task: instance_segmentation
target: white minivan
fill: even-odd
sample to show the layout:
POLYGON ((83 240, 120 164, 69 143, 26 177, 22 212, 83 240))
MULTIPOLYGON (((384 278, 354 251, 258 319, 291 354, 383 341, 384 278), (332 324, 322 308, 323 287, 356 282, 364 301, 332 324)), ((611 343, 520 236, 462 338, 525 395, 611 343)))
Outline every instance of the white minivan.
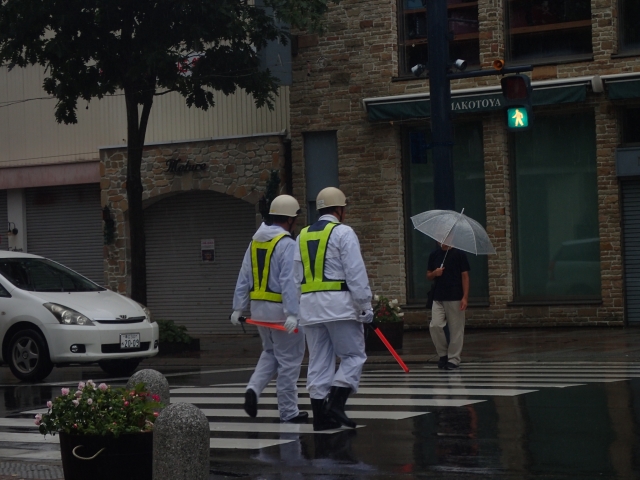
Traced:
POLYGON ((158 354, 159 328, 146 307, 124 296, 108 290, 54 261, 35 255, 20 252, 0 251, 0 363, 6 363, 17 378, 26 381, 38 381, 47 377, 55 366, 92 363, 97 362, 104 371, 112 375, 129 376, 143 359, 158 354))

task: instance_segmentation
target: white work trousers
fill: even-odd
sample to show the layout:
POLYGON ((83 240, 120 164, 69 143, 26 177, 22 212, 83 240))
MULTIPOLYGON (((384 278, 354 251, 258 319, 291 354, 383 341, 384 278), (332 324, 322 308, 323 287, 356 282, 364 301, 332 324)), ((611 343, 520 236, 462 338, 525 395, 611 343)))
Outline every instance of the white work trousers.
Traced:
POLYGON ((254 372, 246 388, 251 389, 259 396, 270 381, 277 375, 276 386, 279 412, 281 421, 287 421, 299 415, 297 388, 297 382, 299 378, 301 365, 305 352, 304 329, 299 326, 298 333, 289 333, 265 327, 257 327, 262 340, 263 351, 259 359, 254 372))
POLYGON ((324 399, 332 386, 346 387, 351 389, 353 394, 357 392, 362 371, 366 359, 363 327, 362 323, 352 320, 345 320, 306 325, 305 331, 309 353, 309 362, 307 378, 307 389, 312 399, 324 399), (341 361, 338 369, 336 372, 336 355, 341 361))
POLYGON ((465 322, 465 311, 460 310, 460 301, 434 301, 432 309, 432 317, 429 328, 431 337, 439 357, 448 356, 448 361, 456 365, 460 364, 463 345, 465 322), (447 343, 444 328, 448 323, 451 342, 447 343))

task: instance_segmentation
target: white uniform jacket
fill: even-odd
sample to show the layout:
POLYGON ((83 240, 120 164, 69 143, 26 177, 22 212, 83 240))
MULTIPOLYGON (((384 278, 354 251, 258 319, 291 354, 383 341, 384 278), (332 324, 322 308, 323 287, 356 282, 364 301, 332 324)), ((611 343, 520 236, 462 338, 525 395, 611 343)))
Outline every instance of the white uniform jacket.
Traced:
MULTIPOLYGON (((251 256, 251 245, 247 248, 236 285, 233 302, 233 310, 246 310, 250 303, 251 319, 268 322, 284 322, 289 315, 298 316, 299 310, 299 290, 294 282, 293 267, 293 260, 296 244, 292 238, 282 238, 276 245, 271 257, 268 284, 269 289, 274 292, 282 293, 282 303, 259 300, 250 300, 250 293, 253 288, 253 274, 251 256)), ((259 242, 266 242, 283 233, 290 234, 280 226, 273 225, 269 226, 263 222, 252 238, 259 242)))
MULTIPOLYGON (((371 302, 372 296, 364 262, 361 254, 359 242, 357 236, 351 227, 340 223, 333 229, 327 245, 324 272, 325 276, 332 280, 345 280, 349 291, 322 291, 303 294, 300 299, 300 323, 302 326, 341 320, 356 320, 363 310, 372 309, 371 302)), ((295 259, 295 279, 296 285, 299 289, 304 277, 304 270, 302 264, 298 237, 296 241, 295 259)), ((339 223, 338 219, 332 215, 322 215, 319 220, 324 220, 339 223)))

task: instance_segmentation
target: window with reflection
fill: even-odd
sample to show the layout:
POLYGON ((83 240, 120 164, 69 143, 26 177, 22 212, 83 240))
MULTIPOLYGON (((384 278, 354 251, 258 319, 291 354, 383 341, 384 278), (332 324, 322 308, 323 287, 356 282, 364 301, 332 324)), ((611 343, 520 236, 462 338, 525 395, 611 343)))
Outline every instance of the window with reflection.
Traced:
MULTIPOLYGON (((398 32, 400 59, 398 76, 411 76, 411 68, 418 64, 427 64, 428 60, 427 35, 427 11, 424 5, 428 4, 428 0, 398 0, 398 32)), ((478 1, 458 0, 447 0, 450 31, 452 35, 450 42, 450 60, 464 59, 470 67, 479 66, 478 1)))
POLYGON ((598 217, 595 121, 593 113, 582 112, 568 115, 537 116, 535 128, 513 135, 513 156, 515 187, 516 296, 518 300, 575 300, 599 299, 601 295, 600 264, 600 246, 598 217))
POLYGON ((591 0, 505 0, 507 12, 506 18, 508 35, 507 50, 508 59, 514 61, 535 63, 536 60, 545 60, 552 58, 560 61, 564 59, 569 60, 592 55, 591 20, 591 0))
POLYGON ((622 110, 622 144, 627 146, 632 145, 640 145, 640 108, 634 107, 632 108, 627 108, 622 110))
MULTIPOLYGON (((436 247, 435 241, 413 228, 410 217, 424 211, 434 209, 433 166, 431 150, 426 147, 430 141, 430 132, 423 129, 408 129, 404 132, 405 194, 406 229, 407 235, 408 303, 424 303, 430 283, 426 278, 427 263, 429 255, 436 247)), ((465 214, 486 226, 486 209, 482 121, 455 123, 454 144, 453 150, 455 201, 458 210, 464 209, 465 214)), ((488 302, 488 266, 487 257, 467 254, 471 267, 470 298, 472 302, 488 302)))
POLYGON ((620 13, 619 22, 620 29, 619 33, 620 53, 631 52, 640 52, 640 1, 636 0, 619 0, 619 9, 620 13))

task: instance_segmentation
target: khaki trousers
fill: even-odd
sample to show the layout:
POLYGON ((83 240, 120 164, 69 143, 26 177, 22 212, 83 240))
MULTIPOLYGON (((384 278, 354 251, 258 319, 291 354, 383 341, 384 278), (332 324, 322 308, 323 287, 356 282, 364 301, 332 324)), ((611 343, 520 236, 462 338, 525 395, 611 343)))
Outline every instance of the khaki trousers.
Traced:
POLYGON ((439 357, 448 356, 448 361, 456 365, 460 365, 460 357, 463 346, 463 342, 465 322, 465 312, 460 310, 460 301, 434 301, 432 308, 432 317, 429 328, 431 337, 439 357), (450 335, 450 341, 448 345, 443 328, 448 324, 450 335))

